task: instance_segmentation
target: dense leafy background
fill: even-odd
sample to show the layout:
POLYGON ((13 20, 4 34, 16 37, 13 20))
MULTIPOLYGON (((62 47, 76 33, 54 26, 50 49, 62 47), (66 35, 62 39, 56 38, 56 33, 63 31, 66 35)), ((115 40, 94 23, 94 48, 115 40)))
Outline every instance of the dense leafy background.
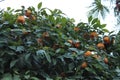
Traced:
POLYGON ((105 28, 106 24, 101 24, 100 20, 97 18, 93 18, 92 16, 88 17, 88 23, 80 22, 76 25, 74 24, 73 20, 65 16, 65 14, 60 10, 59 9, 51 10, 47 8, 42 8, 42 3, 39 3, 37 7, 38 7, 38 11, 33 7, 25 8, 23 5, 21 9, 14 10, 9 7, 8 7, 6 11, 1 10, 0 15, 0 70, 0 79, 3 80, 46 80, 63 80, 61 79, 68 80, 70 79, 75 80, 115 80, 120 78, 120 76, 118 70, 120 67, 120 54, 119 56, 120 48, 120 39, 119 41, 120 34, 113 34, 113 32, 110 32, 105 28), (21 15, 25 17, 25 22, 23 23, 17 21, 19 15, 20 17, 21 15), (110 44, 106 44, 103 40, 104 36, 108 36, 110 40, 110 44), (25 16, 26 10, 28 10, 32 11, 29 17, 25 16), (100 48, 96 45, 99 43, 103 43, 105 46, 104 48, 100 48), (92 53, 89 57, 84 55, 86 51, 90 51, 92 53), (85 62, 87 63, 86 67, 82 67, 82 63, 83 63, 85 62), (104 62, 104 58, 105 58, 109 59, 107 63, 104 62), (92 34, 92 32, 95 32, 96 34, 92 34), (97 57, 93 57, 96 56, 97 54, 97 57))

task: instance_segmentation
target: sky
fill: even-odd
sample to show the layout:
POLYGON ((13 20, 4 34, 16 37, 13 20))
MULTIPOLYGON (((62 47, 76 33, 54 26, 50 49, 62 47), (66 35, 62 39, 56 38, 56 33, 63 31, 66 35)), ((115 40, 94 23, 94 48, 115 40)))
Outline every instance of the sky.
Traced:
MULTIPOLYGON (((88 6, 94 1, 92 0, 81 0, 83 1, 79 0, 6 0, 2 2, 0 2, 0 8, 2 9, 6 9, 6 7, 10 7, 16 9, 22 8, 21 7, 22 5, 26 7, 26 8, 30 6, 38 7, 37 6, 37 4, 41 2, 42 2, 42 7, 46 7, 53 10, 54 9, 59 9, 64 13, 70 18, 74 18, 76 22, 75 22, 76 24, 81 21, 86 22, 87 22, 87 13, 89 9, 88 10, 88 6)), ((106 28, 111 31, 114 30, 116 30, 115 25, 115 20, 112 10, 110 14, 109 12, 109 15, 106 16, 105 20, 101 20, 101 22, 107 24, 107 27, 106 28)))

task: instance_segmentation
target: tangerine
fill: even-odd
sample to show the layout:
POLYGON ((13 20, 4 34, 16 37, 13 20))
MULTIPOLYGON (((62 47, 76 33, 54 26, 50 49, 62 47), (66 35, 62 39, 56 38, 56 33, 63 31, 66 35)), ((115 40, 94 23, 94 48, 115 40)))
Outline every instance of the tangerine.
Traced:
POLYGON ((98 36, 97 32, 94 31, 90 33, 90 38, 93 39, 96 37, 98 37, 98 36))
POLYGON ((84 54, 85 57, 87 57, 91 55, 92 54, 91 51, 86 51, 84 54))
POLYGON ((17 21, 18 22, 23 24, 24 22, 25 24, 25 20, 24 16, 18 16, 17 21))
POLYGON ((105 57, 104 59, 104 63, 107 64, 108 64, 108 58, 105 57))
POLYGON ((32 13, 31 10, 26 10, 25 12, 25 16, 30 17, 32 13))
POLYGON ((101 49, 105 48, 105 45, 104 44, 100 42, 100 43, 97 44, 97 46, 100 50, 101 49))
POLYGON ((110 38, 108 36, 104 36, 106 37, 103 37, 103 41, 106 43, 110 43, 110 38))
POLYGON ((81 65, 81 68, 86 68, 87 66, 87 62, 83 62, 81 65))

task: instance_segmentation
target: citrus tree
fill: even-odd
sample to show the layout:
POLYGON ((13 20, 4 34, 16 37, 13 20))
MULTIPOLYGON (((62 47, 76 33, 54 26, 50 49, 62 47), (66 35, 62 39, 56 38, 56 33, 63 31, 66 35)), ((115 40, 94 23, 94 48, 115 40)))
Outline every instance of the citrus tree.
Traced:
POLYGON ((39 3, 37 7, 37 11, 34 7, 30 7, 26 9, 23 5, 21 9, 14 10, 9 7, 8 7, 6 11, 5 10, 0 12, 0 67, 0 79, 3 80, 58 80, 109 80, 118 79, 120 78, 119 74, 117 70, 118 69, 120 68, 120 62, 119 64, 120 59, 119 54, 120 50, 119 48, 120 44, 119 39, 120 35, 118 34, 117 36, 110 32, 105 28, 106 24, 101 24, 100 20, 97 18, 93 18, 92 16, 88 17, 88 23, 80 22, 76 25, 74 24, 73 20, 65 16, 65 15, 62 11, 58 9, 52 10, 48 8, 42 8, 42 3, 39 3))

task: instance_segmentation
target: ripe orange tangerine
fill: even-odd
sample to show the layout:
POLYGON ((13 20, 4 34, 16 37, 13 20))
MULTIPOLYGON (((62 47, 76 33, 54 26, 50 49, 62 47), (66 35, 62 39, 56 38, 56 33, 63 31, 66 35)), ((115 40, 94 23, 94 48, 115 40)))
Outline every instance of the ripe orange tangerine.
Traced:
POLYGON ((91 51, 86 51, 84 54, 85 57, 87 57, 91 55, 92 55, 91 51))
POLYGON ((32 13, 31 10, 29 10, 29 9, 25 11, 25 16, 30 17, 32 13))
POLYGON ((90 38, 92 38, 92 39, 96 37, 98 37, 98 36, 97 32, 94 31, 90 33, 90 38))
POLYGON ((17 21, 19 23, 23 23, 21 24, 25 23, 25 19, 24 16, 18 16, 17 21))
POLYGON ((77 49, 80 45, 80 42, 75 42, 74 45, 77 49))
POLYGON ((101 49, 105 48, 104 44, 100 42, 100 43, 97 44, 97 46, 100 50, 101 49))
POLYGON ((104 36, 103 39, 104 42, 106 43, 110 43, 110 38, 108 36, 104 36))
POLYGON ((81 65, 81 68, 86 68, 87 66, 87 62, 83 62, 81 65))
POLYGON ((107 64, 108 64, 108 58, 105 57, 104 59, 104 63, 107 64))

